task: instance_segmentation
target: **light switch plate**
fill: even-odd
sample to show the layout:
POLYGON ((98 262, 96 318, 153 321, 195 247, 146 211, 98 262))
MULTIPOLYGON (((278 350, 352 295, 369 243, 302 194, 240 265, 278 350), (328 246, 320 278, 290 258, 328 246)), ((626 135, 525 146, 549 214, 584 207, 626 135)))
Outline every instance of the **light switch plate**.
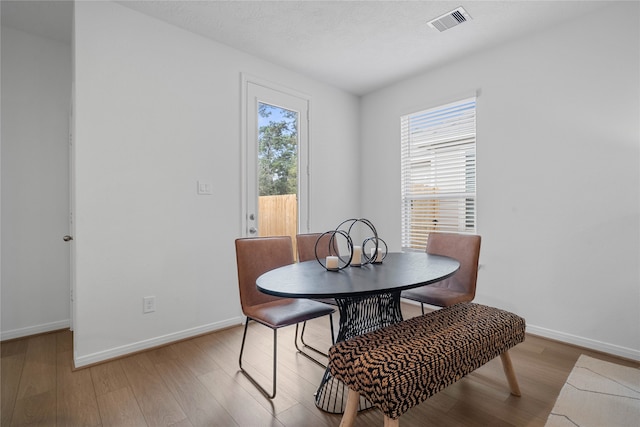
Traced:
POLYGON ((202 180, 198 180, 197 183, 197 193, 200 195, 212 195, 212 185, 210 182, 202 180))

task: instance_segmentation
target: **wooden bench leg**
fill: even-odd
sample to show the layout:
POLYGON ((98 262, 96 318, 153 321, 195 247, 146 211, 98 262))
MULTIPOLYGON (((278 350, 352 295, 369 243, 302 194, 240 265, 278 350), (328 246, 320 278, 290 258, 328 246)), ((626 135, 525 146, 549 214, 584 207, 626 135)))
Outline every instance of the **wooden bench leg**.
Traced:
POLYGON ((510 357, 507 350, 500 355, 504 371, 512 394, 519 397, 521 394, 517 380, 510 357))
POLYGON ((384 427, 399 427, 399 418, 394 420, 385 415, 384 418, 384 427))
POLYGON ((343 416, 341 420, 340 427, 352 427, 354 423, 357 413, 360 397, 359 392, 349 389, 348 391, 346 407, 344 411, 343 416))

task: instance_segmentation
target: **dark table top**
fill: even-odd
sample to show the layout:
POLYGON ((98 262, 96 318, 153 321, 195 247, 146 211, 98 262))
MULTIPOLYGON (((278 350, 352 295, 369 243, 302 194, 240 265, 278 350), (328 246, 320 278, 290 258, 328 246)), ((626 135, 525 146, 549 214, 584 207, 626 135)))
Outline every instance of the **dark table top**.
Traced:
POLYGON ((325 298, 329 297, 344 298, 395 292, 430 284, 451 276, 459 269, 460 263, 452 258, 418 252, 408 253, 389 253, 381 264, 370 264, 360 267, 347 267, 339 271, 328 271, 315 260, 284 266, 263 274, 257 278, 257 288, 267 294, 283 297, 306 298, 325 298))

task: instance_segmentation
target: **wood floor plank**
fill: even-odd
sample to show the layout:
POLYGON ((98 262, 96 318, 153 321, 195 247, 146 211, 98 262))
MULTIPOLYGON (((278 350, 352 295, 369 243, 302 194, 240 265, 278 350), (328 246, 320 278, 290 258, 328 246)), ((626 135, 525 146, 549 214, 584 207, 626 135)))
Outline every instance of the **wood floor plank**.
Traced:
POLYGON ((114 360, 102 364, 93 366, 89 368, 95 390, 97 396, 129 387, 129 383, 124 371, 120 360, 114 360))
POLYGON ((53 334, 45 334, 36 336, 28 340, 24 364, 23 373, 18 392, 18 399, 31 396, 38 395, 51 391, 55 392, 56 386, 56 336, 53 334))
MULTIPOLYGON (((298 404, 298 386, 304 379, 291 373, 291 369, 287 365, 289 361, 281 359, 287 352, 279 347, 278 357, 277 390, 275 399, 269 400, 240 372, 238 363, 239 345, 236 350, 231 346, 218 344, 208 349, 229 376, 234 377, 239 384, 262 406, 273 413, 278 414, 298 404)), ((271 347, 267 354, 262 353, 257 349, 264 346, 257 342, 267 340, 266 346, 271 346, 273 337, 271 330, 261 325, 255 325, 259 327, 248 333, 243 366, 266 390, 271 391, 272 383, 273 356, 271 347)), ((312 401, 313 393, 321 377, 319 374, 315 379, 316 383, 307 385, 306 399, 312 401)), ((314 364, 304 359, 308 365, 314 364)))
POLYGON ((147 426, 145 419, 134 395, 129 387, 123 387, 97 395, 98 404, 100 412, 102 425, 106 427, 137 426, 147 426))
POLYGON ((99 410, 90 370, 84 370, 72 371, 72 350, 67 351, 58 352, 57 377, 57 394, 56 398, 57 408, 57 425, 62 426, 100 426, 101 422, 99 410))
POLYGON ((255 427, 270 426, 274 427, 278 426, 283 427, 281 423, 274 417, 274 411, 269 411, 257 402, 245 388, 222 370, 217 371, 200 376, 199 379, 215 398, 226 410, 233 418, 236 423, 240 426, 250 426, 255 427))
POLYGON ((64 331, 60 331, 55 333, 56 339, 56 347, 58 352, 62 352, 73 351, 73 334, 69 329, 64 331))
POLYGON ((190 367, 193 355, 191 346, 185 346, 186 351, 182 351, 175 348, 181 346, 170 346, 167 352, 154 352, 150 358, 154 363, 157 371, 167 387, 186 413, 191 424, 195 426, 235 426, 236 424, 228 412, 223 408, 209 391, 198 379, 190 367))
POLYGON ((192 340, 188 340, 171 346, 182 364, 188 367, 192 372, 196 376, 205 374, 222 368, 217 363, 192 340))
POLYGON ((0 353, 1 357, 5 357, 12 356, 19 354, 24 355, 26 353, 28 341, 28 338, 24 338, 22 339, 18 339, 6 341, 0 343, 0 353))
POLYGON ((56 390, 49 390, 38 394, 30 394, 16 400, 16 402, 11 423, 11 426, 39 426, 48 427, 56 425, 56 390))
POLYGON ((56 359, 56 334, 44 334, 28 338, 23 368, 12 417, 11 425, 43 425, 50 426, 56 424, 56 390, 57 384, 56 359))
MULTIPOLYGON (((234 379, 239 386, 260 405, 270 413, 277 414, 299 403, 282 385, 276 388, 276 397, 273 399, 268 399, 243 375, 239 369, 238 360, 238 352, 234 352, 225 346, 216 347, 216 351, 212 353, 220 363, 226 376, 234 379)), ((272 354, 262 355, 260 362, 256 364, 254 360, 244 360, 243 366, 258 383, 264 388, 270 392, 272 388, 272 354)), ((209 373, 209 378, 218 375, 218 371, 209 373)), ((283 378, 278 371, 278 381, 282 382, 283 378)), ((249 350, 245 355, 252 355, 249 350)))
POLYGON ((1 357, 0 377, 1 381, 0 398, 1 402, 0 411, 0 426, 8 426, 12 418, 24 362, 25 353, 18 353, 1 357))
MULTIPOLYGON (((326 413, 315 407, 313 396, 324 370, 297 353, 293 344, 294 328, 281 328, 278 339, 278 396, 272 401, 266 398, 239 372, 238 359, 243 327, 237 326, 85 369, 71 370, 72 332, 64 331, 0 343, 2 386, 1 426, 38 425, 42 426, 85 425, 124 426, 262 426, 339 426, 341 416, 326 413)), ((579 356, 583 354, 639 369, 640 363, 527 334, 525 341, 509 351, 522 394, 520 398, 512 397, 499 359, 495 359, 406 413, 402 418, 402 427, 433 425, 441 427, 492 426, 528 427, 543 426, 565 381, 579 356)), ((255 375, 269 385, 271 380, 272 334, 268 328, 251 324, 246 364, 256 371, 255 375)), ((330 347, 330 335, 326 318, 308 322, 307 337, 321 348, 330 347)), ((356 418, 355 427, 382 425, 383 419, 379 410, 361 411, 356 418)), ((403 304, 403 314, 406 319, 420 314, 420 306, 403 304)))
POLYGON ((177 385, 175 391, 176 397, 183 407, 188 416, 188 419, 193 426, 212 427, 218 426, 223 427, 233 427, 238 425, 230 414, 226 410, 212 395, 203 384, 199 382, 177 385))
POLYGON ((217 364, 219 368, 231 375, 238 369, 238 358, 240 346, 235 349, 235 353, 226 346, 219 338, 218 333, 213 334, 209 334, 195 338, 193 342, 201 351, 213 360, 217 364), (229 355, 228 357, 220 356, 220 354, 225 354, 229 355), (231 357, 234 353, 236 357, 231 357))
POLYGON ((166 386, 146 353, 141 353, 121 360, 122 366, 134 394, 142 412, 149 425, 158 426, 170 426, 183 421, 188 418, 181 407, 166 386))
MULTIPOLYGON (((246 391, 250 395, 266 409, 275 414, 282 412, 299 403, 297 399, 293 397, 287 388, 282 383, 277 389, 276 399, 271 400, 265 398, 255 386, 240 372, 238 361, 240 346, 240 342, 234 338, 229 341, 237 341, 231 345, 224 339, 209 337, 210 338, 201 337, 196 340, 198 346, 212 358, 227 376, 235 379, 246 391)), ((252 360, 245 360, 243 365, 256 380, 260 382, 267 390, 271 390, 272 374, 272 353, 262 354, 257 350, 252 352, 248 347, 244 354, 252 360), (255 364, 255 360, 259 360, 258 365, 255 364)), ((260 340, 272 340, 271 330, 262 326, 262 332, 266 332, 266 337, 259 337, 260 340)), ((277 380, 281 383, 286 380, 279 371, 277 380)), ((236 333, 225 331, 224 337, 228 338, 236 333)), ((211 376, 219 375, 217 371, 212 371, 211 376)), ((243 329, 238 326, 239 331, 243 329)))
POLYGON ((452 391, 457 391, 457 401, 465 400, 466 404, 471 406, 476 410, 482 411, 482 413, 491 414, 492 419, 499 423, 503 423, 507 425, 524 425, 531 415, 526 409, 520 406, 512 405, 507 406, 503 404, 509 399, 513 399, 513 402, 519 402, 519 398, 511 395, 509 387, 506 383, 500 385, 489 383, 480 378, 474 372, 456 384, 452 391))
POLYGON ((330 427, 334 425, 337 417, 336 415, 331 416, 327 415, 319 418, 315 413, 305 406, 301 404, 298 404, 277 415, 277 419, 286 427, 297 427, 301 426, 310 427, 330 427))

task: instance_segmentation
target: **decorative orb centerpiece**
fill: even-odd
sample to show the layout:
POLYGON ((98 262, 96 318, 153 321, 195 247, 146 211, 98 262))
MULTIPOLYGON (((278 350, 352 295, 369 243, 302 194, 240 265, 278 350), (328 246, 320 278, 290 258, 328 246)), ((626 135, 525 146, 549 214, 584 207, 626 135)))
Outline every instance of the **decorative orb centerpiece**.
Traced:
POLYGON ((349 266, 358 267, 368 264, 381 264, 387 254, 388 250, 386 243, 382 239, 378 237, 377 230, 371 221, 365 218, 356 218, 346 220, 339 224, 335 230, 328 231, 322 234, 316 242, 315 251, 316 260, 326 269, 330 271, 339 271, 349 266), (366 228, 364 234, 368 236, 363 241, 361 246, 354 246, 353 242, 352 233, 357 225, 364 225, 366 228), (321 252, 330 254, 324 259, 318 256, 318 248, 320 244, 328 244, 327 252, 321 252), (345 248, 349 254, 340 255, 339 248, 345 248), (323 240, 327 243, 320 243, 327 234, 331 238, 323 240))
POLYGON ((343 269, 350 265, 353 254, 353 243, 350 235, 342 230, 332 230, 324 233, 316 240, 315 251, 316 260, 326 269, 330 271, 338 271, 343 269), (326 253, 330 255, 323 259, 324 258, 318 256, 319 246, 323 241, 323 237, 327 235, 331 237, 325 242, 328 246, 326 253), (345 255, 341 256, 339 252, 340 243, 339 240, 344 240, 349 253, 348 257, 345 255))

